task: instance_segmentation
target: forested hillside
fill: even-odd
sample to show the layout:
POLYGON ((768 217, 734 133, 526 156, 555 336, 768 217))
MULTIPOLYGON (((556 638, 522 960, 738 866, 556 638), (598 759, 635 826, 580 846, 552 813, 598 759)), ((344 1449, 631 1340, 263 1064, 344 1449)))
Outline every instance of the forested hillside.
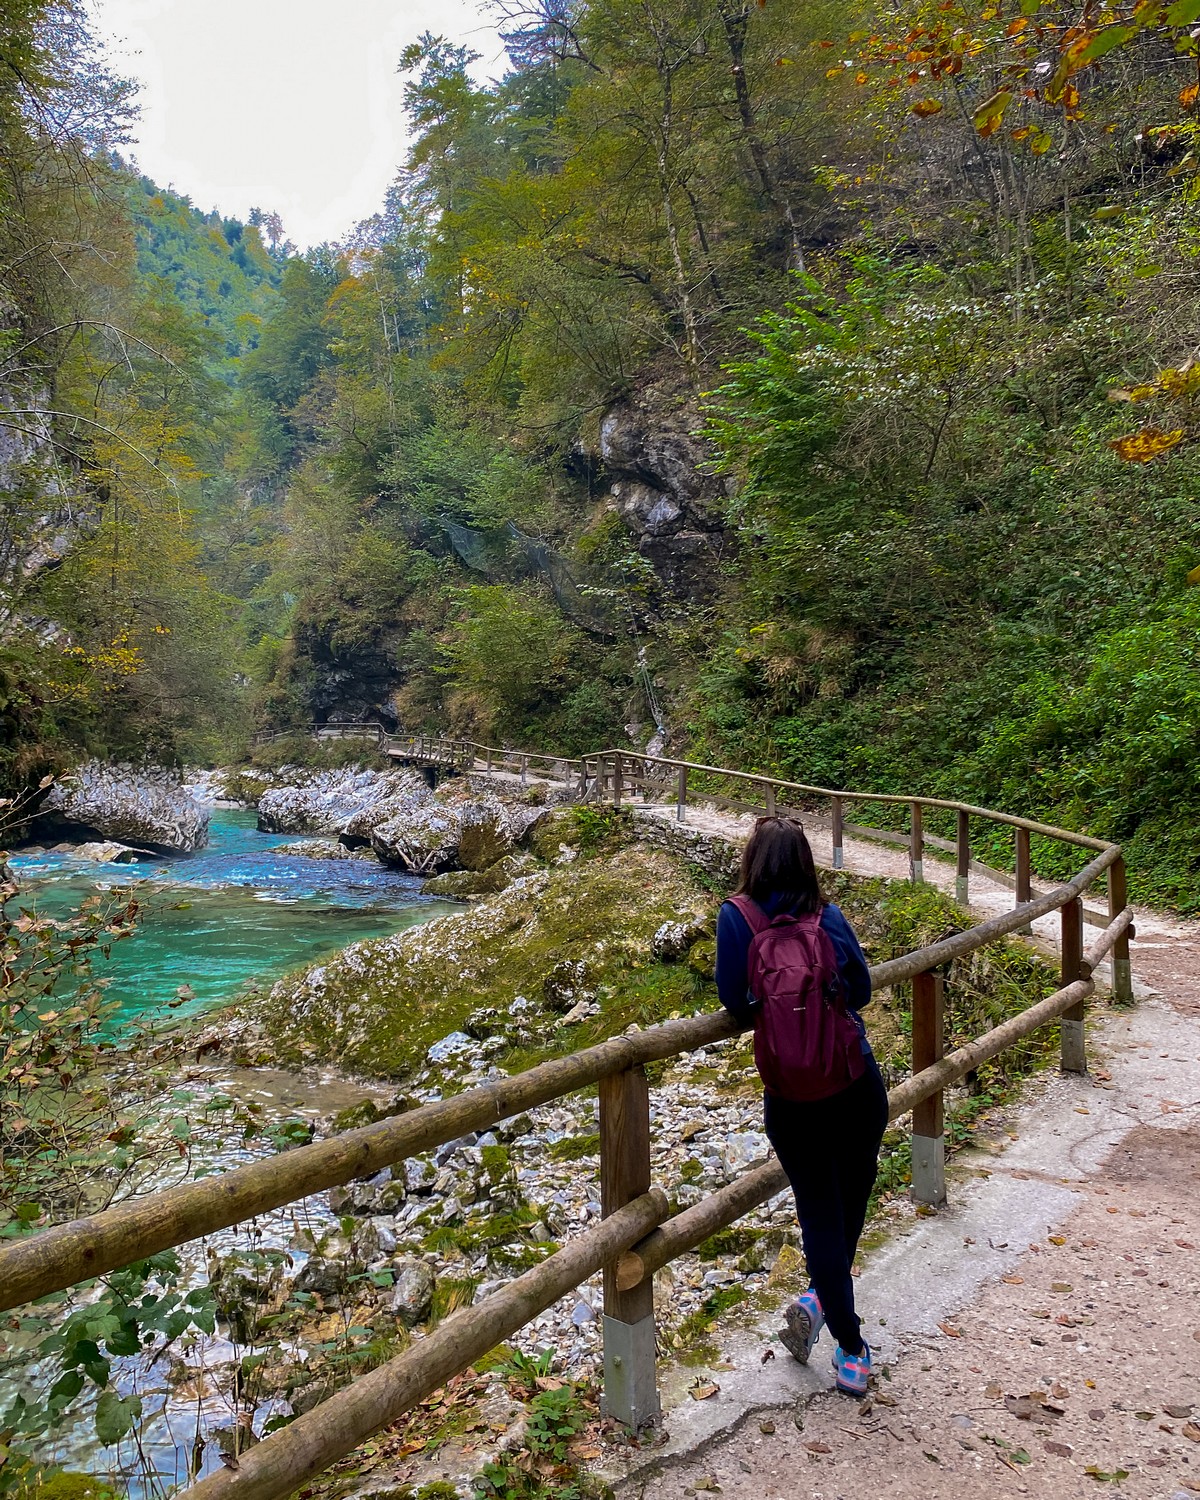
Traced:
POLYGON ((206 216, 112 163, 120 130, 47 129, 42 111, 98 85, 55 30, 78 23, 26 0, 20 11, 34 64, 6 94, 5 265, 35 243, 86 241, 71 267, 32 251, 38 279, 6 273, 12 349, 5 404, 43 411, 5 461, 32 489, 9 510, 3 639, 10 758, 19 771, 76 746, 202 757, 254 727, 351 714, 570 751, 658 738, 673 751, 831 784, 961 795, 1125 840, 1139 891, 1195 907, 1200 881, 1189 825, 1200 811, 1198 635, 1195 397, 1200 240, 1195 148, 1200 2, 1078 14, 1048 2, 801 6, 796 0, 543 0, 504 11, 510 66, 497 83, 477 84, 468 51, 426 35, 400 59, 414 143, 385 206, 341 245, 288 256, 277 221, 264 230, 206 216))

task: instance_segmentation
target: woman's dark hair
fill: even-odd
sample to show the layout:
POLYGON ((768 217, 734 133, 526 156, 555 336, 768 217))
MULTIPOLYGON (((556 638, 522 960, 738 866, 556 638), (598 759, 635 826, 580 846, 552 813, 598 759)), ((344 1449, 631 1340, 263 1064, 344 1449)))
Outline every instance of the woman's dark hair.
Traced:
POLYGON ((749 896, 761 905, 775 895, 783 896, 786 910, 802 914, 818 911, 823 903, 811 848, 801 825, 793 819, 781 817, 763 817, 758 819, 742 853, 738 893, 749 896))

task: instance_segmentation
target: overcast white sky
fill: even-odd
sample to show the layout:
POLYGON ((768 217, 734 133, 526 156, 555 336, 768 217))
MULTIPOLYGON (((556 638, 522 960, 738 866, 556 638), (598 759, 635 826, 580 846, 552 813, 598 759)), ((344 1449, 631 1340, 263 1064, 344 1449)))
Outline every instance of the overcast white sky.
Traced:
POLYGON ((204 212, 214 207, 244 219, 252 204, 281 214, 287 235, 301 247, 340 237, 358 221, 376 211, 405 151, 398 59, 403 47, 425 30, 453 37, 483 54, 477 71, 487 77, 503 70, 502 50, 480 0, 120 0, 90 0, 96 31, 119 69, 142 82, 141 119, 135 153, 144 173, 188 196, 204 212))

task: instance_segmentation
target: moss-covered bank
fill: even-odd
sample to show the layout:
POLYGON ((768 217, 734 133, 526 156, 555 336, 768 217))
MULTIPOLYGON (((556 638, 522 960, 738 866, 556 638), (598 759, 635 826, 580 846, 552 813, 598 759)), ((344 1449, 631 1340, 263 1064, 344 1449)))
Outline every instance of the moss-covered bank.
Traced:
MULTIPOLYGON (((394 936, 352 945, 332 960, 281 981, 259 1006, 256 1018, 275 1055, 288 1064, 331 1063, 375 1077, 404 1078, 426 1065, 429 1048, 452 1033, 464 1032, 484 1047, 487 1058, 511 1069, 668 1016, 713 1008, 717 1002, 712 979, 714 915, 720 898, 703 872, 669 853, 637 841, 628 820, 613 819, 596 829, 592 809, 557 812, 539 828, 520 878, 467 910, 394 936)), ((874 963, 967 926, 968 915, 932 888, 826 873, 826 894, 843 906, 874 963)), ((952 965, 946 985, 947 1043, 964 1041, 1054 988, 1055 974, 1029 947, 1008 940, 952 965)), ((868 1023, 885 1075, 900 1077, 909 1065, 909 998, 906 990, 877 995, 868 1023)), ((1049 1042, 1042 1037, 989 1064, 974 1088, 1030 1070, 1049 1042)))
MULTIPOLYGON (((652 951, 653 934, 667 921, 703 918, 712 900, 683 868, 661 852, 631 844, 611 852, 536 869, 476 906, 388 938, 354 944, 332 960, 278 983, 258 1011, 263 1031, 281 1060, 335 1062, 354 1071, 382 1077, 403 1077, 424 1062, 428 1047, 451 1032, 461 1031, 475 1012, 494 1008, 506 1016, 519 996, 532 1014, 565 1015, 581 1005, 604 1034, 693 1003, 699 980, 685 965, 660 963, 652 951)), ((576 1024, 559 1027, 567 1051, 588 1038, 592 1026, 576 1024)), ((545 1037, 541 1022, 529 1034, 532 1047, 545 1037)))

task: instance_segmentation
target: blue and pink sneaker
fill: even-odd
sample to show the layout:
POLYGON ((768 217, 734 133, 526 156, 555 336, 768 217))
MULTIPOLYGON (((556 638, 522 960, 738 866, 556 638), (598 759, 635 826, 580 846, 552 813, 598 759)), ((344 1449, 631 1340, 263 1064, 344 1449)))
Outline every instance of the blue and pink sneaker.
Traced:
POLYGON ((840 1345, 834 1350, 833 1361, 836 1387, 841 1392, 855 1396, 862 1396, 867 1393, 871 1369, 871 1358, 869 1346, 864 1342, 861 1354, 848 1354, 840 1345))
POLYGON ((826 1319, 815 1289, 811 1288, 788 1307, 785 1316, 786 1327, 780 1332, 780 1340, 787 1351, 801 1364, 807 1363, 826 1319))

